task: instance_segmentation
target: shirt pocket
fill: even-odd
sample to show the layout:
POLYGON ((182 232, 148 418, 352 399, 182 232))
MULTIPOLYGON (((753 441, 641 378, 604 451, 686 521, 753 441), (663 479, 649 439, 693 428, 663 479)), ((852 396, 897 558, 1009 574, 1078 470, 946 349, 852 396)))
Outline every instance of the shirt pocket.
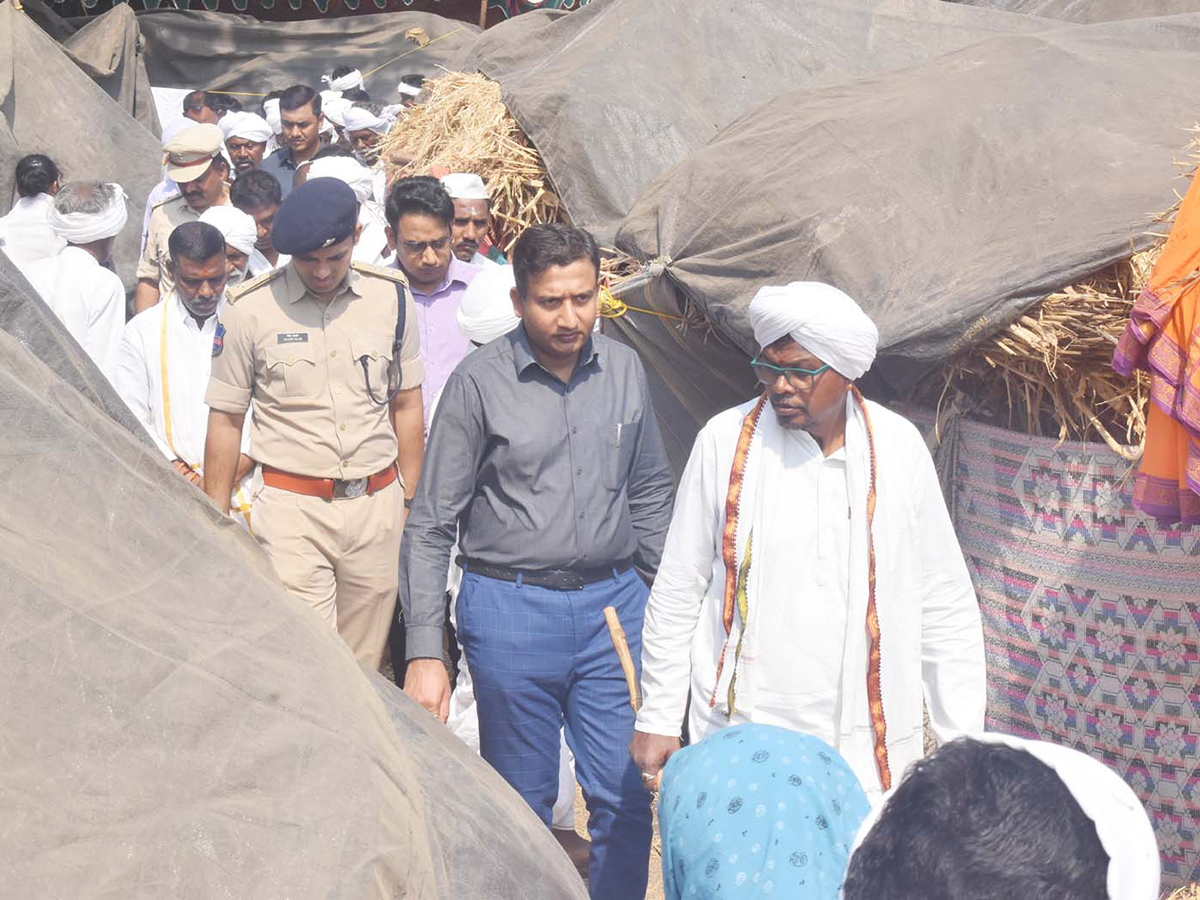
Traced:
POLYGON ((603 427, 601 435, 603 455, 601 462, 602 482, 606 489, 614 491, 622 490, 626 485, 640 431, 641 420, 638 418, 631 421, 603 427))
POLYGON ((396 385, 399 373, 396 367, 392 365, 394 353, 391 340, 368 334, 362 334, 351 337, 351 351, 356 377, 362 381, 364 365, 369 382, 363 383, 363 390, 367 390, 367 383, 375 401, 380 403, 386 400, 396 385))
POLYGON ((268 382, 278 387, 282 386, 285 396, 298 398, 314 396, 325 388, 325 378, 318 370, 311 342, 298 342, 266 347, 265 355, 268 382))

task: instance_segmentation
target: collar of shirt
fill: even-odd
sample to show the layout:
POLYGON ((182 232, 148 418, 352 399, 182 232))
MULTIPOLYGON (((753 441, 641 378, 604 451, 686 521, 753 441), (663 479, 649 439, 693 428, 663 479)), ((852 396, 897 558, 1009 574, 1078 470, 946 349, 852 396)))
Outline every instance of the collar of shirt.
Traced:
MULTIPOLYGON (((509 333, 513 350, 514 367, 518 376, 522 374, 531 366, 536 366, 543 371, 550 374, 537 359, 530 344, 523 323, 509 333)), ((581 369, 594 363, 599 364, 599 352, 592 337, 589 336, 582 348, 572 376, 572 380, 581 369)))
POLYGON ((294 171, 298 166, 293 155, 292 149, 288 146, 284 146, 277 149, 273 155, 277 164, 282 167, 290 169, 294 171))
POLYGON ((176 290, 173 290, 167 299, 164 314, 171 315, 188 330, 195 332, 215 332, 216 324, 224 311, 226 303, 226 298, 224 293, 218 303, 214 314, 206 319, 203 326, 199 325, 183 303, 176 290))
POLYGON ((100 267, 100 264, 91 253, 75 245, 67 244, 59 253, 60 258, 65 257, 75 265, 89 267, 100 267))
MULTIPOLYGON (((294 266, 289 264, 283 267, 282 279, 283 283, 284 299, 288 302, 293 304, 307 297, 319 302, 308 288, 299 275, 294 266)), ((361 297, 361 289, 357 283, 361 275, 351 267, 336 291, 333 302, 340 298, 342 294, 348 291, 361 297)))
MULTIPOLYGON (((446 273, 442 281, 436 289, 427 293, 410 284, 410 290, 415 299, 430 299, 435 298, 447 291, 456 283, 466 287, 475 273, 480 267, 462 261, 451 253, 451 260, 446 273)), ((401 268, 397 259, 396 267, 401 268)))

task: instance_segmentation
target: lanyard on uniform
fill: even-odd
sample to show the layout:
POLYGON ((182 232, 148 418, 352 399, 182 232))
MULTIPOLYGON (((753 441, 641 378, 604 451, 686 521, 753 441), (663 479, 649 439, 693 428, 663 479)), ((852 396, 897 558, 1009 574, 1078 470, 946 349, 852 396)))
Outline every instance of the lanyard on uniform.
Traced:
POLYGON ((378 406, 387 406, 400 391, 402 384, 402 372, 400 364, 400 355, 406 317, 406 298, 403 285, 397 283, 398 310, 392 349, 392 360, 388 368, 388 382, 389 388, 386 398, 381 401, 376 397, 371 385, 368 364, 369 354, 364 354, 357 359, 363 370, 367 393, 371 401, 378 406), (390 387, 394 380, 394 387, 390 387))
MULTIPOLYGON (((160 333, 160 377, 165 436, 169 446, 176 459, 184 460, 173 443, 173 433, 168 370, 168 318, 170 311, 168 305, 170 296, 163 301, 163 312, 160 333)), ((233 507, 245 519, 248 530, 250 526, 250 504, 244 495, 243 486, 238 484, 234 496, 235 503, 233 507)), ((191 466, 197 473, 202 475, 202 468, 191 466)))

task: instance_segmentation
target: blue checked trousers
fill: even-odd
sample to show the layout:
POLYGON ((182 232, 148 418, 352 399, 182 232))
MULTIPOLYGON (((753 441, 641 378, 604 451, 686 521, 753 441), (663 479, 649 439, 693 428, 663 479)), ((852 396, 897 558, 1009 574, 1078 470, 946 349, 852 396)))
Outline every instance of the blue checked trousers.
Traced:
POLYGON ((548 826, 558 790, 559 733, 565 722, 566 738, 576 760, 576 774, 588 806, 591 845, 589 890, 592 900, 641 900, 645 896, 652 828, 650 801, 628 751, 635 720, 622 670, 602 612, 610 604, 618 611, 640 677, 641 635, 648 589, 632 569, 578 590, 562 591, 493 579, 470 573, 464 575, 456 606, 458 634, 475 688, 479 717, 481 754, 529 804, 548 826))

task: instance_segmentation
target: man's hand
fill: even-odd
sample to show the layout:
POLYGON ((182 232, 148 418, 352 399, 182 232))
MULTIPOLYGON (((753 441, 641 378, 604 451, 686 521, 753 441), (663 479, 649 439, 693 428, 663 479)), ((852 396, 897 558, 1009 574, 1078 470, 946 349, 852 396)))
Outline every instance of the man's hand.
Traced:
POLYGON ((681 740, 677 737, 651 734, 635 730, 630 747, 631 756, 643 776, 643 785, 649 792, 657 792, 661 779, 661 771, 670 757, 681 748, 681 740), (645 778, 650 774, 653 778, 645 778))
POLYGON ((404 682, 404 692, 445 723, 448 717, 450 690, 448 673, 441 659, 412 659, 407 666, 404 682))

